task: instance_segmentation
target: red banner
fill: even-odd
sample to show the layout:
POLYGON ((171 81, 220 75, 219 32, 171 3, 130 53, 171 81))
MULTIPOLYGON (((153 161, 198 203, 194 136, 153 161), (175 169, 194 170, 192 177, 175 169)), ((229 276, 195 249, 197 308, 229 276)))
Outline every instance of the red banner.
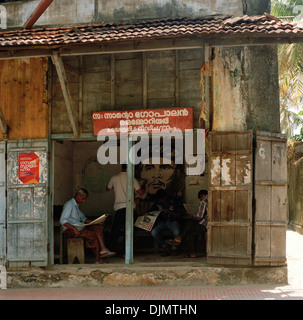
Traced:
POLYGON ((33 153, 19 153, 19 180, 24 184, 32 184, 39 183, 39 157, 36 153, 32 152, 33 153))
POLYGON ((116 111, 94 112, 92 113, 94 134, 96 137, 102 129, 102 135, 121 134, 127 134, 132 133, 137 134, 146 133, 166 133, 180 131, 184 132, 188 129, 193 129, 193 108, 175 108, 171 109, 154 109, 123 111, 116 111))

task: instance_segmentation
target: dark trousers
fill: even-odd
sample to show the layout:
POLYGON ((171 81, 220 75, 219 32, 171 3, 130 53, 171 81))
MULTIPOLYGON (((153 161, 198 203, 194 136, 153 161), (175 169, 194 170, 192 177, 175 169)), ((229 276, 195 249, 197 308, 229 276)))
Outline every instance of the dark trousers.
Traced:
POLYGON ((192 219, 187 219, 184 227, 180 235, 183 240, 184 238, 186 242, 190 253, 195 253, 196 251, 196 243, 197 237, 201 235, 203 237, 205 237, 206 227, 200 224, 196 221, 192 219))
MULTIPOLYGON (((109 239, 109 247, 108 245, 109 250, 114 251, 119 237, 122 229, 124 230, 125 229, 126 213, 126 208, 124 208, 117 210, 115 213, 113 222, 109 239)), ((125 239, 125 234, 124 237, 125 239)))

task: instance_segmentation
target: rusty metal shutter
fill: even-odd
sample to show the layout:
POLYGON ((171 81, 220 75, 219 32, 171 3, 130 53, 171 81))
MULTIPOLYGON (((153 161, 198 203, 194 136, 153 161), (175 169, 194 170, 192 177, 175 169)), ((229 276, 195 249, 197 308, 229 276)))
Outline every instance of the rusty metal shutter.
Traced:
POLYGON ((253 156, 253 135, 252 131, 242 131, 240 132, 211 132, 209 136, 209 165, 210 169, 209 186, 209 214, 208 235, 207 252, 208 262, 214 264, 247 265, 252 265, 252 208, 253 156))
POLYGON ((48 261, 48 253, 47 249, 48 237, 47 217, 48 217, 48 141, 46 140, 20 140, 8 142, 7 149, 7 232, 7 263, 9 267, 46 266, 48 261), (39 183, 29 184, 23 184, 19 179, 18 172, 19 168, 18 157, 19 153, 29 153, 34 151, 39 157, 39 183))
POLYGON ((256 207, 255 230, 255 265, 260 266, 272 266, 285 265, 286 261, 286 238, 287 216, 287 140, 284 135, 265 132, 257 132, 256 139, 255 162, 255 193, 256 207))
POLYGON ((6 185, 6 164, 5 160, 6 144, 3 140, 0 143, 0 265, 4 265, 6 261, 6 199, 5 195, 6 185))

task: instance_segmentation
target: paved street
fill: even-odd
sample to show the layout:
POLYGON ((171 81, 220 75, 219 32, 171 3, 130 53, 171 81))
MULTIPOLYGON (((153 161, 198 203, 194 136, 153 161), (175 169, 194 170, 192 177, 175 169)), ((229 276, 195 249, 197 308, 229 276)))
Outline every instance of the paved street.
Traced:
POLYGON ((287 251, 289 284, 284 286, 280 285, 261 285, 231 286, 179 287, 118 287, 81 288, 25 289, 14 289, 0 290, 0 300, 99 300, 107 301, 111 306, 110 301, 131 301, 129 300, 153 301, 192 300, 190 301, 203 300, 303 300, 303 275, 302 271, 303 265, 303 236, 293 231, 287 230, 287 251))

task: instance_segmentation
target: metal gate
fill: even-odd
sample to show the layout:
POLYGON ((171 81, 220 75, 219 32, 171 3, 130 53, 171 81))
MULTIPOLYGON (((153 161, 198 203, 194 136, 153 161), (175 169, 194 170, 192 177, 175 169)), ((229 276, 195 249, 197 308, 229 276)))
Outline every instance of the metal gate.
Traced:
POLYGON ((4 265, 6 261, 6 199, 5 195, 6 185, 6 164, 5 159, 6 149, 6 144, 4 141, 0 142, 0 265, 4 265))
POLYGON ((46 266, 48 262, 48 224, 48 146, 48 140, 19 140, 17 141, 9 141, 7 147, 7 263, 9 267, 46 266), (39 178, 34 182, 30 183, 22 182, 19 178, 19 155, 34 153, 38 158, 38 162, 39 178))
POLYGON ((260 266, 272 266, 285 265, 286 261, 286 238, 287 216, 287 141, 286 137, 280 134, 265 132, 257 132, 256 139, 255 162, 255 192, 256 208, 255 231, 255 265, 260 266))
POLYGON ((209 166, 210 170, 209 185, 209 214, 208 235, 207 250, 208 262, 213 264, 246 265, 252 265, 252 204, 253 162, 253 135, 252 131, 242 131, 240 132, 211 132, 209 136, 209 166))

